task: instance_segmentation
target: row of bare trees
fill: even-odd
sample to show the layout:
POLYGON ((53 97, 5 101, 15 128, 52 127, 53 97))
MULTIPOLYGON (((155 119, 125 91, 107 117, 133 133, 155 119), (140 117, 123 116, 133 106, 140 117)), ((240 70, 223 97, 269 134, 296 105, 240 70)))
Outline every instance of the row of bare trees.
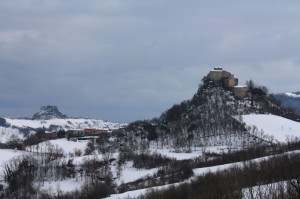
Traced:
MULTIPOLYGON (((33 153, 13 158, 4 165, 4 178, 8 186, 5 190, 3 198, 31 198, 36 195, 43 195, 44 198, 55 198, 53 193, 47 193, 39 189, 47 182, 61 181, 71 179, 83 183, 87 189, 94 193, 98 193, 98 189, 94 189, 94 186, 104 189, 105 196, 112 192, 113 186, 112 175, 110 167, 111 161, 110 163, 111 158, 110 153, 105 153, 101 161, 95 153, 84 158, 82 164, 78 165, 74 164, 73 159, 65 157, 62 149, 53 145, 49 142, 46 142, 33 153)), ((93 194, 91 193, 87 193, 86 190, 82 190, 79 194, 78 190, 76 195, 93 194)), ((65 195, 67 199, 68 194, 61 194, 60 198, 65 195)), ((89 198, 88 196, 81 198, 89 198)))
POLYGON ((300 199, 300 154, 286 154, 288 155, 274 156, 274 157, 257 162, 254 161, 246 162, 242 164, 234 166, 228 169, 222 170, 212 173, 208 173, 199 177, 191 182, 175 186, 170 186, 169 188, 162 190, 153 189, 143 196, 138 197, 142 199, 151 199, 153 198, 158 199, 162 198, 166 199, 171 198, 173 199, 180 198, 192 199, 197 198, 205 199, 218 198, 231 198, 254 199, 300 199))

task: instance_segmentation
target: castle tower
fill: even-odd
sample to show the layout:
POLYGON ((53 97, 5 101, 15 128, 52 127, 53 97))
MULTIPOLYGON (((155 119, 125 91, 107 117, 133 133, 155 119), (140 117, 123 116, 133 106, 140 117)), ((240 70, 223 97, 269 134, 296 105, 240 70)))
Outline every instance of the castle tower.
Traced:
POLYGON ((223 68, 221 67, 214 67, 214 70, 210 71, 208 75, 207 74, 207 79, 213 81, 217 82, 221 82, 224 86, 226 88, 231 89, 235 86, 238 85, 238 79, 234 77, 234 75, 227 71, 223 70, 223 68))

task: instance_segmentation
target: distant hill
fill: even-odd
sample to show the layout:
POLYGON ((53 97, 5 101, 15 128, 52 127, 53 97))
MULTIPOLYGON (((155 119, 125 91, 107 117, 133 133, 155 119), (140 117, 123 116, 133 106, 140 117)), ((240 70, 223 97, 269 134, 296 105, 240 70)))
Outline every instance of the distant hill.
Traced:
POLYGON ((42 120, 20 119, 15 119, 5 118, 7 124, 12 128, 16 128, 20 130, 21 131, 31 130, 35 131, 37 129, 42 128, 48 131, 56 131, 61 129, 65 130, 76 129, 92 128, 99 129, 111 130, 115 129, 120 128, 123 124, 107 122, 107 121, 100 120, 96 119, 80 118, 65 118, 67 119, 55 118, 46 120, 42 120))
POLYGON ((221 68, 217 68, 203 78, 203 81, 198 90, 191 99, 174 105, 169 109, 162 113, 160 117, 145 121, 137 121, 128 125, 127 132, 133 133, 149 140, 157 140, 162 146, 167 144, 176 150, 190 150, 192 146, 212 146, 220 145, 235 146, 251 146, 254 144, 265 144, 272 140, 263 134, 262 130, 252 125, 248 125, 243 121, 244 115, 263 114, 267 115, 270 114, 296 121, 300 121, 300 116, 290 111, 279 105, 273 97, 267 93, 267 88, 257 85, 250 80, 246 86, 237 85, 238 79, 228 72, 221 68), (243 87, 243 96, 236 92, 243 87))
POLYGON ((294 92, 290 93, 285 93, 273 94, 274 98, 281 104, 281 106, 292 109, 299 114, 300 114, 300 92, 294 92))
POLYGON ((46 106, 42 106, 39 112, 34 114, 32 118, 0 118, 0 142, 5 143, 11 136, 15 136, 23 139, 27 137, 31 132, 35 132, 39 129, 43 129, 50 132, 54 131, 65 130, 92 128, 96 129, 111 130, 118 129, 121 127, 125 126, 125 124, 114 123, 101 120, 97 119, 92 119, 80 117, 70 117, 66 115, 61 113, 57 107, 52 105, 48 105, 46 106))

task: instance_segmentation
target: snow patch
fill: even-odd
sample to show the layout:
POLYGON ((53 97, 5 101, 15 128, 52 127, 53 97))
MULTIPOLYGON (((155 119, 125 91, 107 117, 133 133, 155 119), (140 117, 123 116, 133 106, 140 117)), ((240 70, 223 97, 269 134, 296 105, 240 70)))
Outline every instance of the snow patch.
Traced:
POLYGON ((201 155, 203 153, 200 151, 194 150, 190 153, 181 152, 181 153, 174 152, 169 149, 165 149, 167 148, 163 149, 150 149, 151 152, 153 153, 153 152, 170 158, 174 158, 178 160, 182 160, 191 159, 195 158, 201 155))
POLYGON ((286 96, 297 98, 300 98, 300 95, 299 94, 291 93, 285 93, 286 96))
POLYGON ((58 181, 45 181, 43 185, 41 185, 40 190, 42 190, 52 195, 54 194, 57 195, 62 192, 64 193, 69 192, 75 191, 76 190, 80 190, 83 185, 84 185, 84 181, 77 181, 74 179, 66 179, 68 180, 58 181))

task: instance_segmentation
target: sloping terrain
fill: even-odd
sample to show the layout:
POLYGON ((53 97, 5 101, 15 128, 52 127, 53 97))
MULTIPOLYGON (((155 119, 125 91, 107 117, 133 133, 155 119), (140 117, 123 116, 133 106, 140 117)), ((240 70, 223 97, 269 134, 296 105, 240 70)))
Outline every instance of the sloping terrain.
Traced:
POLYGON ((244 122, 249 126, 254 126, 258 129, 257 133, 261 133, 268 136, 272 136, 275 140, 281 142, 286 142, 291 140, 288 140, 296 137, 300 138, 300 122, 296 122, 282 117, 269 114, 253 114, 251 115, 243 115, 242 117, 244 122))

